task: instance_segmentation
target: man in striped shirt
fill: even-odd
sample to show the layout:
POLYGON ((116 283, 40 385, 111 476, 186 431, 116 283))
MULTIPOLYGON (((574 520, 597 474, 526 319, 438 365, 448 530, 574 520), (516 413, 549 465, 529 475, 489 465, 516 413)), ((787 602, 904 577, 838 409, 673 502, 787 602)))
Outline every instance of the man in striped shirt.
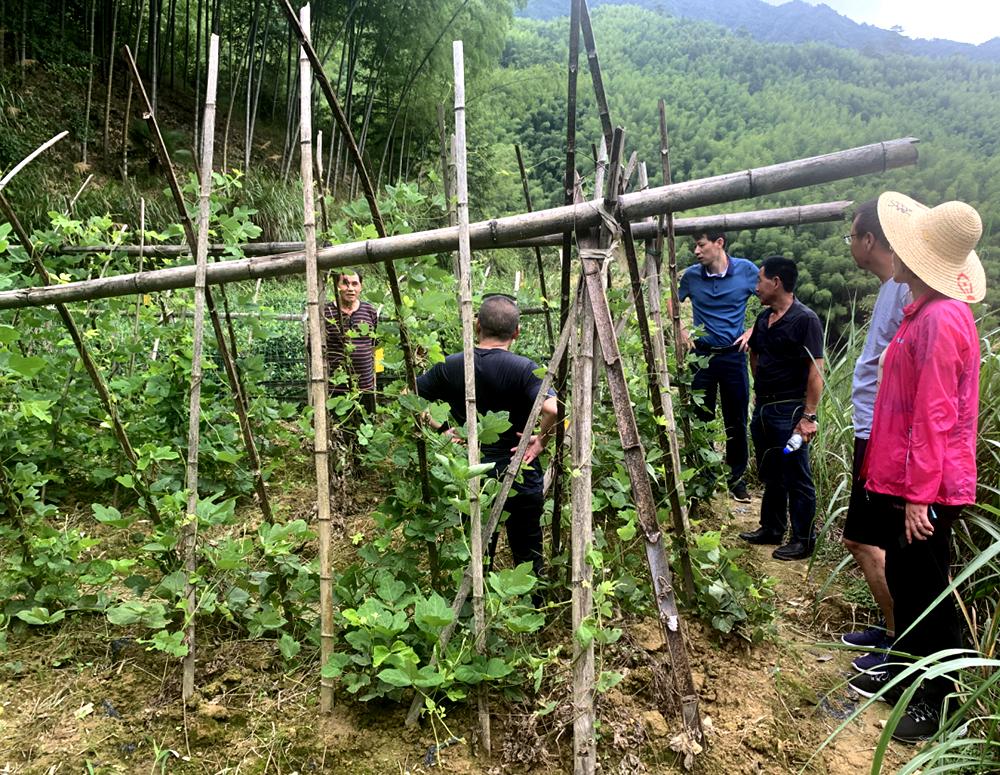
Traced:
POLYGON ((378 312, 372 304, 361 300, 362 278, 358 272, 346 271, 335 274, 337 302, 325 304, 324 316, 326 321, 326 354, 331 393, 335 395, 354 390, 360 391, 361 401, 367 412, 373 413, 375 405, 375 382, 374 361, 375 337, 378 320, 378 312))

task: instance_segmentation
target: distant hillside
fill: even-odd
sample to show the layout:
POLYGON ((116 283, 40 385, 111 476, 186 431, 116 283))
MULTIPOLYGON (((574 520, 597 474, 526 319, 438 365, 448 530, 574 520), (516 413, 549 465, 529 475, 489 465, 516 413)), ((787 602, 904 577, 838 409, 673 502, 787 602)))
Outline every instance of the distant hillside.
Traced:
MULTIPOLYGON (((756 39, 767 42, 792 43, 821 42, 871 53, 879 51, 937 57, 959 55, 978 60, 1000 61, 1000 37, 977 46, 970 44, 938 39, 932 40, 912 39, 893 31, 855 22, 825 5, 814 6, 798 0, 779 6, 773 6, 761 0, 606 0, 590 0, 589 7, 629 4, 671 16, 709 21, 736 31, 744 30, 756 39)), ((545 20, 568 15, 570 5, 569 0, 529 0, 518 16, 545 20)))

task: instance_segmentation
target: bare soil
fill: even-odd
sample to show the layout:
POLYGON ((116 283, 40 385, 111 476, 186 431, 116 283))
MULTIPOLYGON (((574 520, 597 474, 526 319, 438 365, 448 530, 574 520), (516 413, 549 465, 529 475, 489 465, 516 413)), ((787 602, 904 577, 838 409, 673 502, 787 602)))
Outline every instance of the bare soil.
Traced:
MULTIPOLYGON (((493 697, 493 758, 476 756, 476 716, 466 708, 452 708, 444 722, 404 729, 405 707, 390 703, 357 704, 341 697, 332 715, 324 718, 317 712, 318 674, 314 662, 289 675, 273 642, 214 639, 201 643, 198 682, 201 701, 187 709, 180 701, 180 665, 110 631, 99 617, 76 617, 60 626, 10 634, 10 651, 0 658, 0 773, 359 773, 557 773, 572 770, 572 720, 565 700, 550 715, 535 715, 537 704, 521 705, 493 697)), ((698 622, 687 622, 691 658, 706 728, 706 748, 693 762, 697 773, 822 773, 850 775, 867 771, 888 706, 876 705, 818 750, 858 701, 844 685, 851 672, 850 653, 830 646, 852 624, 853 611, 832 585, 818 605, 814 598, 830 572, 827 568, 773 561, 768 547, 750 547, 747 558, 777 580, 778 608, 777 639, 753 646, 743 642, 721 643, 698 622)), ((602 773, 672 773, 685 771, 669 740, 682 729, 677 714, 657 710, 654 674, 665 662, 657 623, 653 619, 629 621, 613 656, 606 654, 627 677, 599 700, 598 747, 602 773)), ((756 526, 758 502, 734 505, 723 531, 731 543, 739 541, 735 533, 756 526)), ((338 553, 353 551, 347 537, 370 526, 362 503, 358 513, 346 516, 338 553)), ((894 771, 912 750, 892 745, 887 768, 894 771)), ((564 680, 543 700, 564 700, 569 684, 564 680)), ((564 633, 545 632, 555 640, 564 633)))

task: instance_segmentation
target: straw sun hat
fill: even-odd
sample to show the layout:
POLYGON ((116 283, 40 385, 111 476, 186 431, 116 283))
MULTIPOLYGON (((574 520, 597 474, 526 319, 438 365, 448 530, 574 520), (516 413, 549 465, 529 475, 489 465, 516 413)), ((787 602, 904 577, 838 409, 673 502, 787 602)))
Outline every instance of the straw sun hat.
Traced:
POLYGON ((986 281, 983 266, 974 249, 982 234, 982 223, 978 212, 968 204, 952 200, 930 208, 900 193, 889 191, 879 196, 877 207, 879 221, 893 250, 908 268, 931 288, 949 297, 968 303, 981 301, 985 297, 986 281))

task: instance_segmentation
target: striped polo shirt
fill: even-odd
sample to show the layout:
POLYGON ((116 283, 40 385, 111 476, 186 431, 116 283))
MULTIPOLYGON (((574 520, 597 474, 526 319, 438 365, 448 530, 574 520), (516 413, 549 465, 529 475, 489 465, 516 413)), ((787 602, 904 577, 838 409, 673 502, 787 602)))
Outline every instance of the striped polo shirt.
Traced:
POLYGON ((378 320, 378 312, 372 304, 361 300, 358 308, 351 314, 342 312, 336 303, 326 303, 324 310, 326 330, 326 355, 329 375, 333 375, 338 368, 345 367, 350 379, 350 383, 365 391, 375 390, 374 360, 375 336, 378 320), (345 358, 345 350, 349 357, 345 358))

